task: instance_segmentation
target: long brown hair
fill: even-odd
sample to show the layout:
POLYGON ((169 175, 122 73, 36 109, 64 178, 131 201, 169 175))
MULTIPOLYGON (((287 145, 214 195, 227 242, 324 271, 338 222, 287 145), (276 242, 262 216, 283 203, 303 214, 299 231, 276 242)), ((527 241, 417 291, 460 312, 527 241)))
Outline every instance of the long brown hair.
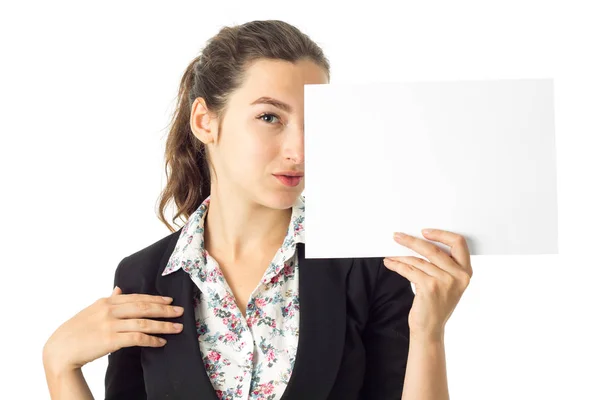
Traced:
POLYGON ((187 67, 181 79, 177 99, 177 105, 171 121, 165 149, 165 171, 167 182, 159 197, 159 218, 172 233, 176 230, 167 222, 164 213, 167 204, 173 199, 177 210, 172 222, 179 218, 186 221, 190 216, 210 194, 210 182, 209 159, 204 144, 193 135, 190 125, 191 107, 196 98, 201 97, 205 100, 207 109, 214 114, 219 122, 219 131, 226 108, 228 96, 242 84, 245 70, 252 62, 262 58, 283 60, 294 62, 303 59, 309 59, 324 69, 329 80, 330 65, 321 48, 299 29, 288 23, 278 20, 257 20, 234 26, 224 27, 208 41, 201 53, 187 67))

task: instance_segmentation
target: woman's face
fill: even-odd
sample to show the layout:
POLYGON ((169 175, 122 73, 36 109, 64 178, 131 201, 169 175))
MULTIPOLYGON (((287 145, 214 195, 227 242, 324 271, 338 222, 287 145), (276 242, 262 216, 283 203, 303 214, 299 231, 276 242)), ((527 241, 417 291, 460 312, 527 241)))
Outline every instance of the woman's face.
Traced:
POLYGON ((217 174, 216 190, 221 194, 241 196, 271 208, 282 209, 289 208, 304 189, 304 176, 296 179, 277 178, 278 174, 289 172, 304 173, 304 84, 328 84, 326 72, 319 66, 311 61, 305 60, 294 63, 281 60, 270 60, 262 59, 253 63, 247 70, 242 86, 230 96, 221 131, 217 141, 218 124, 215 118, 207 121, 204 107, 195 103, 192 109, 192 129, 197 137, 207 144, 213 166, 217 174))

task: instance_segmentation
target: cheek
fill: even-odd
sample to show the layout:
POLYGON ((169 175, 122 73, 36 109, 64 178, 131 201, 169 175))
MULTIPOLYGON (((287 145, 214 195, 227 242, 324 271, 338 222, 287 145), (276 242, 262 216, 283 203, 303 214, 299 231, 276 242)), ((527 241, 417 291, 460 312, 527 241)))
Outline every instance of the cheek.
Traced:
POLYGON ((240 174, 245 176, 254 175, 261 175, 266 172, 271 173, 281 166, 277 164, 278 147, 274 138, 262 137, 259 135, 250 135, 237 141, 233 155, 232 162, 237 166, 236 168, 240 174))
POLYGON ((261 137, 255 137, 254 140, 247 142, 242 150, 249 162, 258 167, 258 168, 266 166, 273 163, 277 156, 278 152, 277 142, 275 138, 261 137))

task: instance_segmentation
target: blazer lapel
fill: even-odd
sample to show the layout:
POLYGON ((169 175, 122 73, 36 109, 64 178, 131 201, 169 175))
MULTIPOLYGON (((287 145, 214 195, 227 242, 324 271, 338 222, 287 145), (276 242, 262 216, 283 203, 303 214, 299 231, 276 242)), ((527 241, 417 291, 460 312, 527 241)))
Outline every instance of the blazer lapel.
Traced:
POLYGON ((198 342, 193 303, 193 282, 185 271, 181 269, 165 276, 162 273, 176 244, 179 234, 176 234, 169 243, 161 260, 156 282, 156 287, 159 294, 163 296, 169 296, 173 298, 172 304, 184 307, 184 314, 180 317, 168 319, 183 324, 183 331, 178 334, 166 335, 167 343, 164 347, 164 351, 166 366, 173 388, 172 399, 195 399, 218 400, 203 363, 198 342))
POLYGON ((337 375, 343 352, 346 328, 346 279, 352 259, 305 259, 305 243, 298 243, 300 315, 299 340, 296 359, 288 385, 281 400, 326 400, 337 375))
MULTIPOLYGON (((280 400, 325 400, 333 385, 341 360, 344 346, 346 325, 346 294, 345 279, 351 263, 350 259, 304 259, 304 243, 298 243, 300 315, 299 340, 296 358, 290 380, 280 400)), ((166 335, 167 343, 164 348, 166 366, 174 391, 174 398, 197 398, 218 400, 203 363, 198 343, 193 306, 193 282, 183 269, 162 277, 163 271, 174 248, 179 234, 176 234, 169 243, 161 261, 156 283, 157 290, 160 295, 173 297, 172 304, 184 307, 185 311, 181 317, 170 319, 184 324, 183 330, 180 334, 166 335)))

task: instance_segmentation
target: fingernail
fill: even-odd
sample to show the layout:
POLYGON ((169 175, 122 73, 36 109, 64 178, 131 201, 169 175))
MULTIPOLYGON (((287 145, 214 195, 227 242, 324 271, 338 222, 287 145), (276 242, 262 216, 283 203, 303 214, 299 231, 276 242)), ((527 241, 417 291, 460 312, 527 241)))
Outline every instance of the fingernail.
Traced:
POLYGON ((395 238, 401 239, 407 236, 405 234, 400 232, 397 232, 394 234, 395 238))
POLYGON ((424 234, 428 234, 432 233, 432 230, 430 229, 424 229, 423 232, 424 234))
POLYGON ((167 297, 163 296, 162 298, 167 301, 171 301, 174 300, 170 297, 167 297))

